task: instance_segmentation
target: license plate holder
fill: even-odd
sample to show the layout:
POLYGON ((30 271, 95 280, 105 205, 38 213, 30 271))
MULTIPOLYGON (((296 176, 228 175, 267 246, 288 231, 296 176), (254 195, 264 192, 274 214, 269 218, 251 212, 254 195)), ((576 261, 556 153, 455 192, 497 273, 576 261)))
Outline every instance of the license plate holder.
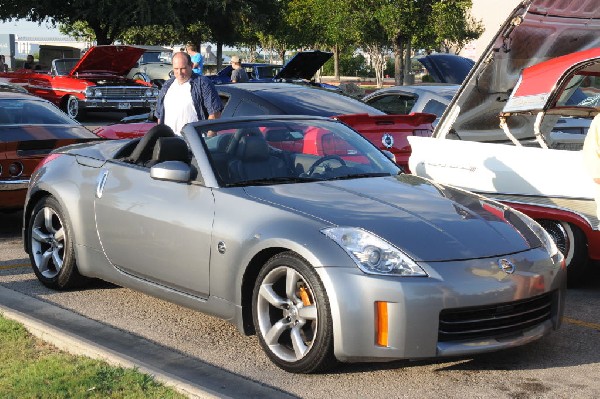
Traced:
POLYGON ((123 103, 118 103, 118 109, 123 110, 127 110, 131 109, 131 104, 126 102, 121 102, 123 103))

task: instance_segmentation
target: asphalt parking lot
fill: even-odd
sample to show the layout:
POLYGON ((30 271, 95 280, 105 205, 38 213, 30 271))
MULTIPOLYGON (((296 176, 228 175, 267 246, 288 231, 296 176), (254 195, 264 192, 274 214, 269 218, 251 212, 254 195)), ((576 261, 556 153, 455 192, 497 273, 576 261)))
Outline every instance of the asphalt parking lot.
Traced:
POLYGON ((67 329, 74 320, 80 323, 74 333, 84 340, 101 343, 103 338, 110 337, 108 350, 123 356, 133 365, 139 362, 150 373, 163 373, 211 397, 292 397, 315 398, 332 397, 369 398, 421 398, 425 397, 476 398, 595 398, 600 397, 600 316, 600 267, 596 267, 584 287, 569 290, 564 323, 560 330, 541 340, 526 346, 505 351, 461 359, 342 365, 331 373, 318 375, 293 375, 280 370, 270 363, 259 347, 255 337, 244 337, 229 323, 133 291, 102 282, 80 291, 55 292, 45 288, 35 278, 22 247, 20 235, 21 214, 0 215, 0 284, 5 296, 1 304, 33 303, 32 307, 23 311, 31 317, 49 317, 61 328, 67 329))

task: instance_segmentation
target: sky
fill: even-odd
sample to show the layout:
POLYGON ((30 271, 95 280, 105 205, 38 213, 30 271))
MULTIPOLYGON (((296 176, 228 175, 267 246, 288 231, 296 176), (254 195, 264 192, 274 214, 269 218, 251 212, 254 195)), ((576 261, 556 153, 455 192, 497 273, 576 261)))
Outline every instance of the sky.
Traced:
POLYGON ((62 36, 58 30, 58 28, 53 28, 48 24, 43 22, 40 26, 35 22, 31 22, 24 20, 16 20, 8 22, 0 22, 0 34, 14 34, 18 36, 52 37, 62 36))

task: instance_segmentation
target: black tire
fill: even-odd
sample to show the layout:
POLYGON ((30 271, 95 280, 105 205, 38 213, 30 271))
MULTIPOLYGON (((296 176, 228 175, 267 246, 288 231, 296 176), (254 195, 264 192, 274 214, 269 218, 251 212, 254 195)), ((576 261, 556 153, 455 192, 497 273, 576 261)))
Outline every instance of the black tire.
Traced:
POLYGON ((576 226, 567 222, 556 220, 543 219, 538 221, 543 228, 551 235, 558 248, 564 256, 567 269, 567 283, 569 287, 575 287, 581 285, 584 279, 589 261, 586 235, 576 226))
POLYGON ((295 254, 287 252, 274 256, 262 268, 255 283, 252 300, 253 319, 256 332, 261 346, 273 363, 285 371, 296 373, 313 373, 327 370, 337 364, 333 349, 333 328, 329 301, 323 285, 314 269, 304 260, 295 254), (289 283, 293 283, 294 291, 287 292, 286 287, 289 283))
POLYGON ((57 200, 52 197, 44 197, 34 207, 29 220, 27 235, 27 247, 33 270, 39 280, 47 287, 59 290, 64 290, 84 285, 89 280, 80 274, 77 267, 72 234, 66 215, 62 210, 57 200))

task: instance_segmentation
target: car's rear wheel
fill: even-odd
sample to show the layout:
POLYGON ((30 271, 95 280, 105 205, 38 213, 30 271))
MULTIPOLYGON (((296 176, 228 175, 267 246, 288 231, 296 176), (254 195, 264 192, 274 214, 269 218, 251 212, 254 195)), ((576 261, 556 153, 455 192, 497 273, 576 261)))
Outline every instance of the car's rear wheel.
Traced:
POLYGON ((55 289, 63 290, 83 285, 88 280, 78 272, 71 230, 67 221, 67 217, 57 200, 52 197, 45 197, 36 204, 29 220, 27 235, 28 239, 27 245, 30 259, 34 272, 39 280, 46 286, 55 289))
POLYGON ((71 95, 64 99, 62 104, 62 108, 64 112, 68 114, 68 116, 74 119, 76 119, 82 115, 79 105, 79 101, 76 97, 71 95))
POLYGON ((538 221, 543 228, 551 235, 558 248, 564 256, 567 269, 567 281, 569 286, 573 287, 581 284, 583 280, 588 263, 588 259, 587 242, 585 234, 576 226, 567 222, 556 220, 543 219, 538 221))
POLYGON ((271 258, 261 270, 255 284, 252 301, 254 325, 261 345, 268 356, 277 366, 289 372, 300 373, 310 373, 322 371, 334 366, 337 362, 333 353, 333 328, 329 301, 322 283, 314 269, 304 260, 291 253, 282 253, 271 258))

